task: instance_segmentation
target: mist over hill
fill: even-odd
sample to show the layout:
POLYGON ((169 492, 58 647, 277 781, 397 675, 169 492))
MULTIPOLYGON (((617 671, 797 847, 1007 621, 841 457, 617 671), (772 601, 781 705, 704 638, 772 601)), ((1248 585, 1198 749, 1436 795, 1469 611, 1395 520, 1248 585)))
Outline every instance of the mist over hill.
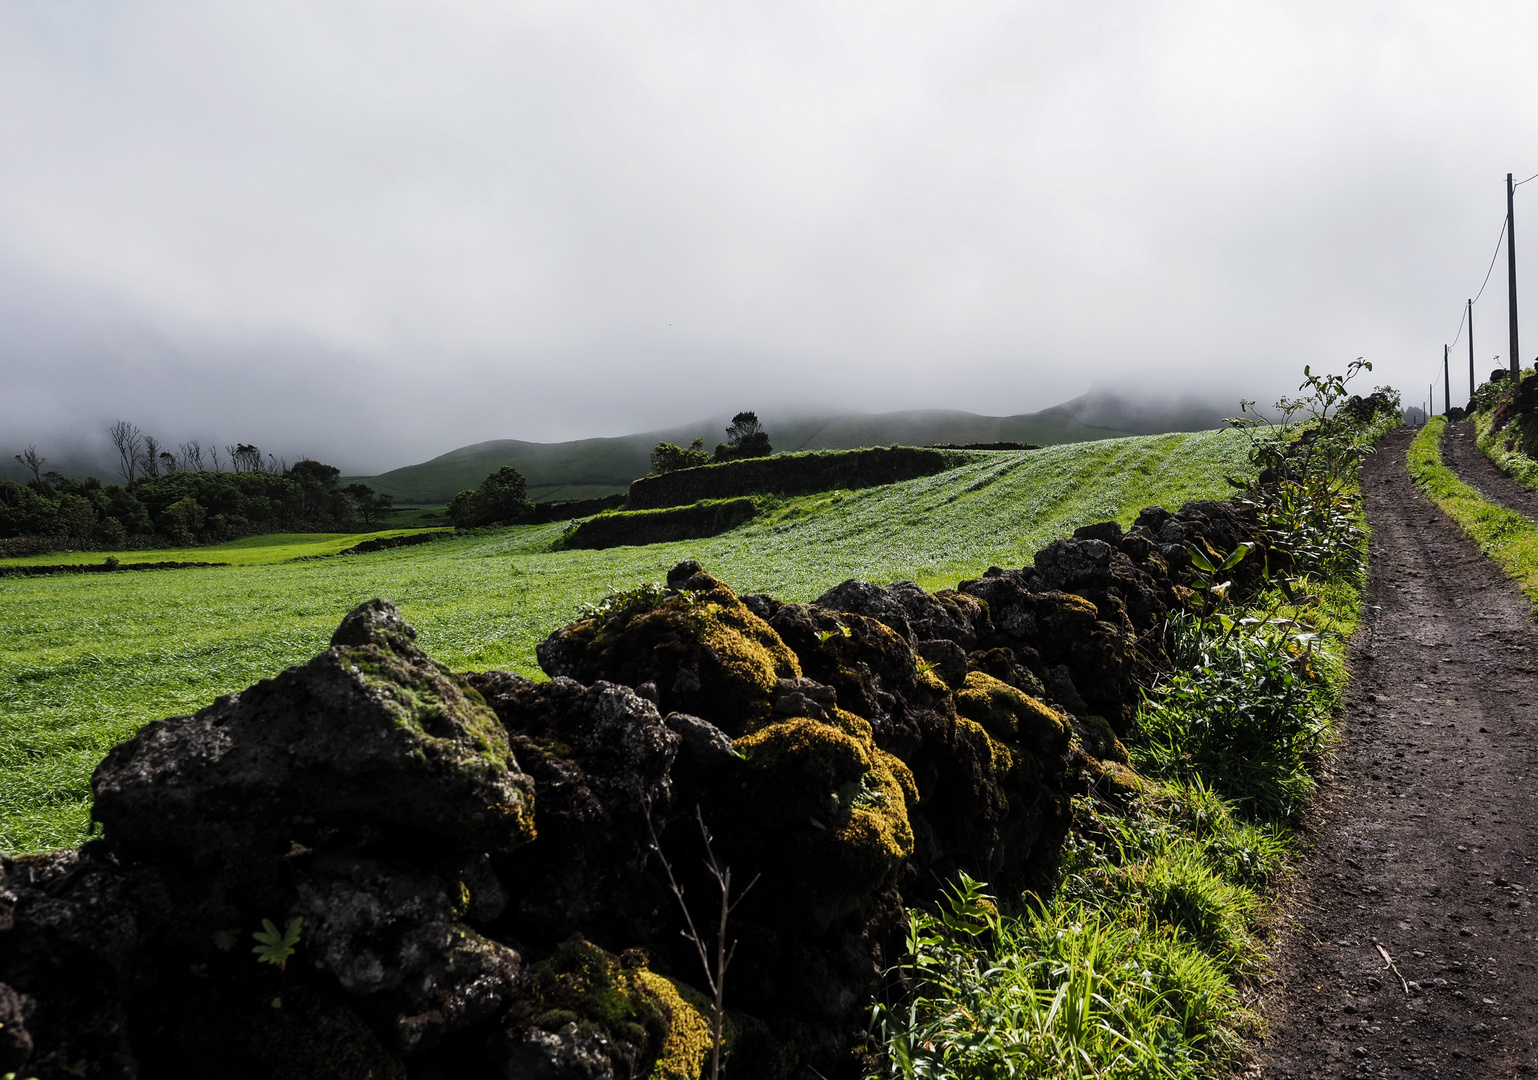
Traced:
MULTIPOLYGON (((1027 442, 1047 445, 1117 437, 1215 428, 1236 408, 1192 399, 1135 402, 1115 393, 1100 390, 1034 413, 994 417, 956 410, 916 410, 875 414, 841 413, 762 417, 776 450, 846 449, 865 446, 1027 442)), ((686 444, 698 436, 709 448, 722 439, 729 418, 722 415, 671 428, 619 436, 544 444, 512 439, 486 441, 458 448, 427 461, 371 476, 345 478, 347 482, 361 481, 392 495, 402 504, 445 502, 457 492, 477 485, 487 474, 506 464, 517 468, 529 481, 529 497, 538 501, 591 498, 625 491, 631 481, 648 473, 650 451, 660 440, 686 444)))

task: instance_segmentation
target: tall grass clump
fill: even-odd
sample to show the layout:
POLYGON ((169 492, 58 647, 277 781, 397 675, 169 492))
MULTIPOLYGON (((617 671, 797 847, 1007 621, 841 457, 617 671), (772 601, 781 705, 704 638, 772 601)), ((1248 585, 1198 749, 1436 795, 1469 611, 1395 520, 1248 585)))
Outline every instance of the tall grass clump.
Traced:
POLYGON ((907 955, 893 974, 891 997, 873 1007, 870 1079, 1037 1077, 1118 1080, 1223 1076, 1242 1058, 1259 1022, 1247 1005, 1264 959, 1261 940, 1272 896, 1329 741, 1345 678, 1342 645, 1357 624, 1366 558, 1366 531, 1356 476, 1363 456, 1397 422, 1398 396, 1381 389, 1368 398, 1347 398, 1346 382, 1368 364, 1357 362, 1344 377, 1305 374, 1304 397, 1278 402, 1281 425, 1235 421, 1248 429, 1259 482, 1238 487, 1270 541, 1266 553, 1243 546, 1216 559, 1193 549, 1191 610, 1173 613, 1164 629, 1171 666, 1148 687, 1129 750, 1144 784, 1141 793, 1112 803, 1093 794, 1074 800, 1072 824, 1051 894, 993 900, 982 885, 964 877, 933 909, 911 911, 907 955), (1264 558, 1259 595, 1240 603, 1226 574, 1248 558, 1264 558))

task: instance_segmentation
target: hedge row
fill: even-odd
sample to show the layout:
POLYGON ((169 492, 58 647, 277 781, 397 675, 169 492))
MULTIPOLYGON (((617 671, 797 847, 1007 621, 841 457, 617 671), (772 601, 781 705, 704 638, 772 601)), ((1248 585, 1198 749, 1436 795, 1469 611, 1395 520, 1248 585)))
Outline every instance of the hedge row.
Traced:
POLYGON ((754 494, 796 495, 830 490, 872 487, 939 473, 970 460, 961 452, 897 446, 846 451, 821 451, 748 459, 681 470, 633 481, 626 504, 631 511, 686 505, 702 499, 722 499, 754 494))
POLYGON ((690 506, 636 511, 617 511, 596 516, 580 524, 564 538, 564 547, 593 549, 644 545, 713 536, 741 525, 756 516, 757 505, 754 499, 745 497, 725 500, 703 501, 690 506))

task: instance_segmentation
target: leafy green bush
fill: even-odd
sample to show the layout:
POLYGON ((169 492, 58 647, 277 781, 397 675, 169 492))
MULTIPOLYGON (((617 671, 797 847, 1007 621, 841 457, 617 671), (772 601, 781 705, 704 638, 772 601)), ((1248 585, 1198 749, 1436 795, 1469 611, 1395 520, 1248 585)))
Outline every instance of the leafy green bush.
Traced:
POLYGON ((1225 1029, 1243 1013, 1237 994, 1218 965, 1173 933, 1116 919, 1081 902, 1036 906, 1019 916, 1002 915, 980 884, 964 876, 934 913, 912 912, 903 973, 916 993, 902 1006, 876 1005, 871 1027, 888 1053, 871 1075, 917 1079, 1018 1077, 1111 1078, 1195 1077, 1211 1059, 1227 1056, 1225 1029))
POLYGON ((1399 423, 1399 394, 1381 386, 1366 398, 1349 395, 1348 383, 1362 371, 1373 367, 1360 357, 1350 364, 1345 375, 1314 375, 1306 365, 1301 397, 1281 398, 1272 408, 1281 418, 1279 423, 1255 411, 1253 401, 1241 402, 1241 415, 1228 422, 1252 433, 1251 459, 1257 468, 1257 480, 1251 484, 1233 483, 1247 492, 1238 501, 1251 507, 1268 535, 1272 550, 1288 557, 1294 571, 1329 575, 1357 573, 1362 565, 1360 498, 1355 479, 1362 459, 1383 432, 1399 423))
POLYGON ((510 522, 534 511, 533 503, 527 498, 527 482, 520 472, 512 466, 503 466, 486 477, 479 488, 460 492, 449 503, 445 512, 448 519, 459 528, 472 528, 510 522))
POLYGON ((1141 738, 1132 750, 1135 768, 1150 775, 1181 780, 1197 778, 1256 817, 1290 819, 1299 811, 1313 787, 1311 768, 1322 750, 1329 725, 1312 707, 1311 651, 1295 635, 1270 627, 1236 628, 1220 636, 1204 633, 1201 624, 1192 616, 1176 615, 1170 619, 1167 645, 1174 668, 1151 692, 1139 719, 1141 738))
POLYGON ((687 448, 668 442, 659 442, 650 455, 651 472, 657 476, 710 463, 711 455, 703 449, 703 440, 697 437, 687 448))

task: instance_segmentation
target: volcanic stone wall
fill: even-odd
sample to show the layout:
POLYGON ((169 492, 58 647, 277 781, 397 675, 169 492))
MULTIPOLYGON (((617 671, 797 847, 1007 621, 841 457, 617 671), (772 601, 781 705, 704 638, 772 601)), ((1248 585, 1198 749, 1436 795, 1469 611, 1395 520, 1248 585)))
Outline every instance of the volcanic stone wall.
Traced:
POLYGON ((963 871, 1007 898, 1051 887, 1075 792, 1122 799, 1140 787, 1122 747, 1142 683, 1160 664, 1162 619, 1190 595, 1181 580, 1190 545, 1226 553, 1256 530, 1230 503, 1192 503, 1176 515, 1153 507, 1126 534, 1114 522, 1087 527, 1039 552, 1030 568, 991 570, 948 591, 847 581, 807 605, 736 592, 692 562, 674 568, 666 590, 617 598, 603 613, 556 630, 537 651, 548 682, 504 672, 453 674, 424 654, 393 604, 377 599, 348 614, 325 653, 193 714, 153 723, 109 753, 92 778, 100 835, 78 849, 0 861, 0 1072, 55 1077, 395 1077, 698 1078, 711 1043, 705 977, 662 860, 676 873, 694 925, 712 935, 721 900, 705 860, 730 867, 739 904, 727 929, 737 948, 727 979, 726 1073, 733 1079, 855 1075, 868 1005, 902 948, 905 905, 926 904, 963 871))

